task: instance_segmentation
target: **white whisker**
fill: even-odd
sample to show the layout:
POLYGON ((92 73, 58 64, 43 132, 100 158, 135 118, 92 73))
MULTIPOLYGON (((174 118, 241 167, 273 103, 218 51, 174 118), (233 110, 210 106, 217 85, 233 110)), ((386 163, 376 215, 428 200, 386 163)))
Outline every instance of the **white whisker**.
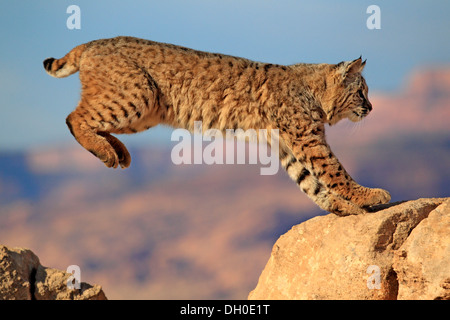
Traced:
POLYGON ((362 122, 364 121, 365 117, 361 116, 358 116, 359 120, 352 126, 351 135, 353 135, 359 132, 362 126, 362 122))

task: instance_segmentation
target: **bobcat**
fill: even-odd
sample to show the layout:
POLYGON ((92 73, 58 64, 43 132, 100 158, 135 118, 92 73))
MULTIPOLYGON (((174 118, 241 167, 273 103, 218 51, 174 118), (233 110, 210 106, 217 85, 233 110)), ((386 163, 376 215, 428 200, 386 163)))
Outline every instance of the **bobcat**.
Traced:
POLYGON ((89 42, 76 47, 61 59, 48 58, 43 62, 45 70, 52 76, 62 78, 79 71, 82 89, 80 102, 75 110, 67 117, 66 122, 72 134, 81 145, 101 160, 108 167, 128 167, 132 159, 124 144, 110 134, 136 133, 160 124, 194 130, 194 121, 202 121, 204 129, 215 128, 224 131, 228 128, 279 130, 279 153, 281 165, 302 190, 322 209, 342 216, 366 213, 368 206, 390 202, 390 194, 385 190, 368 188, 358 185, 349 175, 332 152, 325 139, 325 123, 332 125, 346 117, 355 123, 368 115, 373 108, 368 99, 368 87, 361 73, 365 64, 361 58, 336 64, 296 64, 288 66, 258 62, 222 54, 202 52, 183 47, 130 37, 117 37, 89 42))

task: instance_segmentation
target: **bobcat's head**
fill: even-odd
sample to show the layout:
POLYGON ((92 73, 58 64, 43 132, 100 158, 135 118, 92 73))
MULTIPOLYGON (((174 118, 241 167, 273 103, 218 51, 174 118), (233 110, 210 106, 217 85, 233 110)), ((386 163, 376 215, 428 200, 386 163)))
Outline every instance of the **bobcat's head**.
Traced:
POLYGON ((354 122, 360 121, 372 111, 372 105, 368 99, 368 87, 361 73, 365 65, 361 57, 352 61, 341 62, 335 65, 331 65, 330 70, 327 75, 326 86, 322 101, 322 106, 323 110, 326 114, 327 122, 331 125, 342 119, 347 118, 354 122))

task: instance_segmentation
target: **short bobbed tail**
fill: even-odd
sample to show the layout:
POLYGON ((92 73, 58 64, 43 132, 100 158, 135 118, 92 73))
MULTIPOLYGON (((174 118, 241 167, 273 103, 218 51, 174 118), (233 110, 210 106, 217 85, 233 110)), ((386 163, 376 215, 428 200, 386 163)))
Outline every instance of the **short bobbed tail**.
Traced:
POLYGON ((66 77, 72 74, 77 72, 79 69, 81 56, 85 49, 85 44, 83 44, 74 48, 61 59, 50 58, 44 59, 43 64, 44 68, 48 74, 52 76, 57 78, 61 78, 66 77))

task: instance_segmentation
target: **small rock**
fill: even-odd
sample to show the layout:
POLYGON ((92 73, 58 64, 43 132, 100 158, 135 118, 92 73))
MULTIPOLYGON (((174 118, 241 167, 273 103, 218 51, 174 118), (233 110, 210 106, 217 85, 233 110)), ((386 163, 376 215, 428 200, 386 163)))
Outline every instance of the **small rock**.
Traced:
POLYGON ((67 282, 71 274, 55 269, 43 267, 40 263, 38 258, 31 250, 20 248, 9 248, 0 244, 0 300, 105 300, 107 299, 101 287, 97 285, 92 286, 86 283, 82 282, 79 289, 71 289, 67 286, 67 282))

